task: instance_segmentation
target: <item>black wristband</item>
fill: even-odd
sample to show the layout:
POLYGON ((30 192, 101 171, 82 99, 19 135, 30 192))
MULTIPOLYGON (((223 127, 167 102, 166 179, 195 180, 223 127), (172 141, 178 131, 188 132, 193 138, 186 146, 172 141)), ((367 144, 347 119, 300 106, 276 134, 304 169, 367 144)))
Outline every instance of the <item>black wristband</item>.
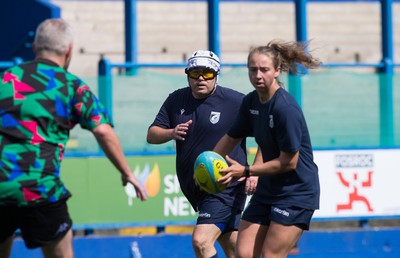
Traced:
POLYGON ((247 179, 250 175, 250 168, 247 164, 244 168, 244 174, 247 179))

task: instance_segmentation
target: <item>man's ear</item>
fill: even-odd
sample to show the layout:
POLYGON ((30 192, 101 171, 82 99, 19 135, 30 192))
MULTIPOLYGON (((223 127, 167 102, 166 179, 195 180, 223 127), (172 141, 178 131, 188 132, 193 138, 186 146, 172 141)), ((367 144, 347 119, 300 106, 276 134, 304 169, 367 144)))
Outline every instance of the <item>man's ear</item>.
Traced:
POLYGON ((73 44, 72 43, 68 45, 67 49, 66 54, 68 58, 71 58, 73 49, 73 44))
POLYGON ((65 55, 64 66, 62 67, 67 70, 70 64, 72 57, 73 45, 72 43, 68 45, 65 55))

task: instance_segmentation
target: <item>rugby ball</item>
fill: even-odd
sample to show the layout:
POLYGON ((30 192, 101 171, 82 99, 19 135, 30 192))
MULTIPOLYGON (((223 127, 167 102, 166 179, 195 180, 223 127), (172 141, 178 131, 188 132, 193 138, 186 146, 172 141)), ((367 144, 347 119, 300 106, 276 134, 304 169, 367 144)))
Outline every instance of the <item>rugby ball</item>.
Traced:
POLYGON ((194 164, 194 178, 198 186, 203 190, 211 194, 221 193, 226 187, 226 185, 220 184, 216 181, 223 176, 220 172, 221 169, 229 167, 227 163, 223 157, 217 153, 212 151, 203 151, 197 158, 194 164))

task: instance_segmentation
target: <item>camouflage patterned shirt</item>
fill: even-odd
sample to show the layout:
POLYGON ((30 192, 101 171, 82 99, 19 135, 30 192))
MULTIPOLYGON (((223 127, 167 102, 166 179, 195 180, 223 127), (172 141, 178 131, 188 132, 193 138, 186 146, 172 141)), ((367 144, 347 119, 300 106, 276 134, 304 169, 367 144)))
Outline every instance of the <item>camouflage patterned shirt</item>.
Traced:
POLYGON ((0 75, 0 205, 23 206, 34 206, 66 199, 70 197, 70 193, 65 187, 60 178, 60 167, 66 144, 69 138, 69 132, 76 124, 80 124, 83 129, 91 130, 100 124, 107 123, 112 124, 110 117, 104 107, 83 81, 56 64, 48 60, 35 60, 11 68, 0 75))

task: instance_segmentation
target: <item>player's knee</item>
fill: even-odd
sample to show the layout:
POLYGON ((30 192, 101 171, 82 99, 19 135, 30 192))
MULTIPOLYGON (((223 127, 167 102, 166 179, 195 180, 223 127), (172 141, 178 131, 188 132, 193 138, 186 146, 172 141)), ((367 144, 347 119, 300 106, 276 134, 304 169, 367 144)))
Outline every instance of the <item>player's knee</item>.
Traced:
POLYGON ((192 245, 196 253, 203 254, 207 252, 213 245, 208 239, 202 236, 194 235, 192 238, 192 245))
POLYGON ((268 247, 270 248, 264 248, 262 253, 262 257, 286 257, 288 256, 291 249, 291 248, 282 247, 278 248, 274 248, 268 247))
POLYGON ((236 249, 235 257, 239 258, 243 258, 254 257, 254 254, 250 251, 239 250, 241 249, 237 250, 236 249))
POLYGON ((192 245, 196 252, 203 253, 203 250, 206 249, 206 242, 202 239, 197 237, 193 237, 192 240, 192 245))
POLYGON ((261 248, 263 247, 259 247, 251 245, 239 245, 241 246, 236 246, 235 253, 235 258, 242 258, 257 257, 261 257, 262 252, 261 248))

